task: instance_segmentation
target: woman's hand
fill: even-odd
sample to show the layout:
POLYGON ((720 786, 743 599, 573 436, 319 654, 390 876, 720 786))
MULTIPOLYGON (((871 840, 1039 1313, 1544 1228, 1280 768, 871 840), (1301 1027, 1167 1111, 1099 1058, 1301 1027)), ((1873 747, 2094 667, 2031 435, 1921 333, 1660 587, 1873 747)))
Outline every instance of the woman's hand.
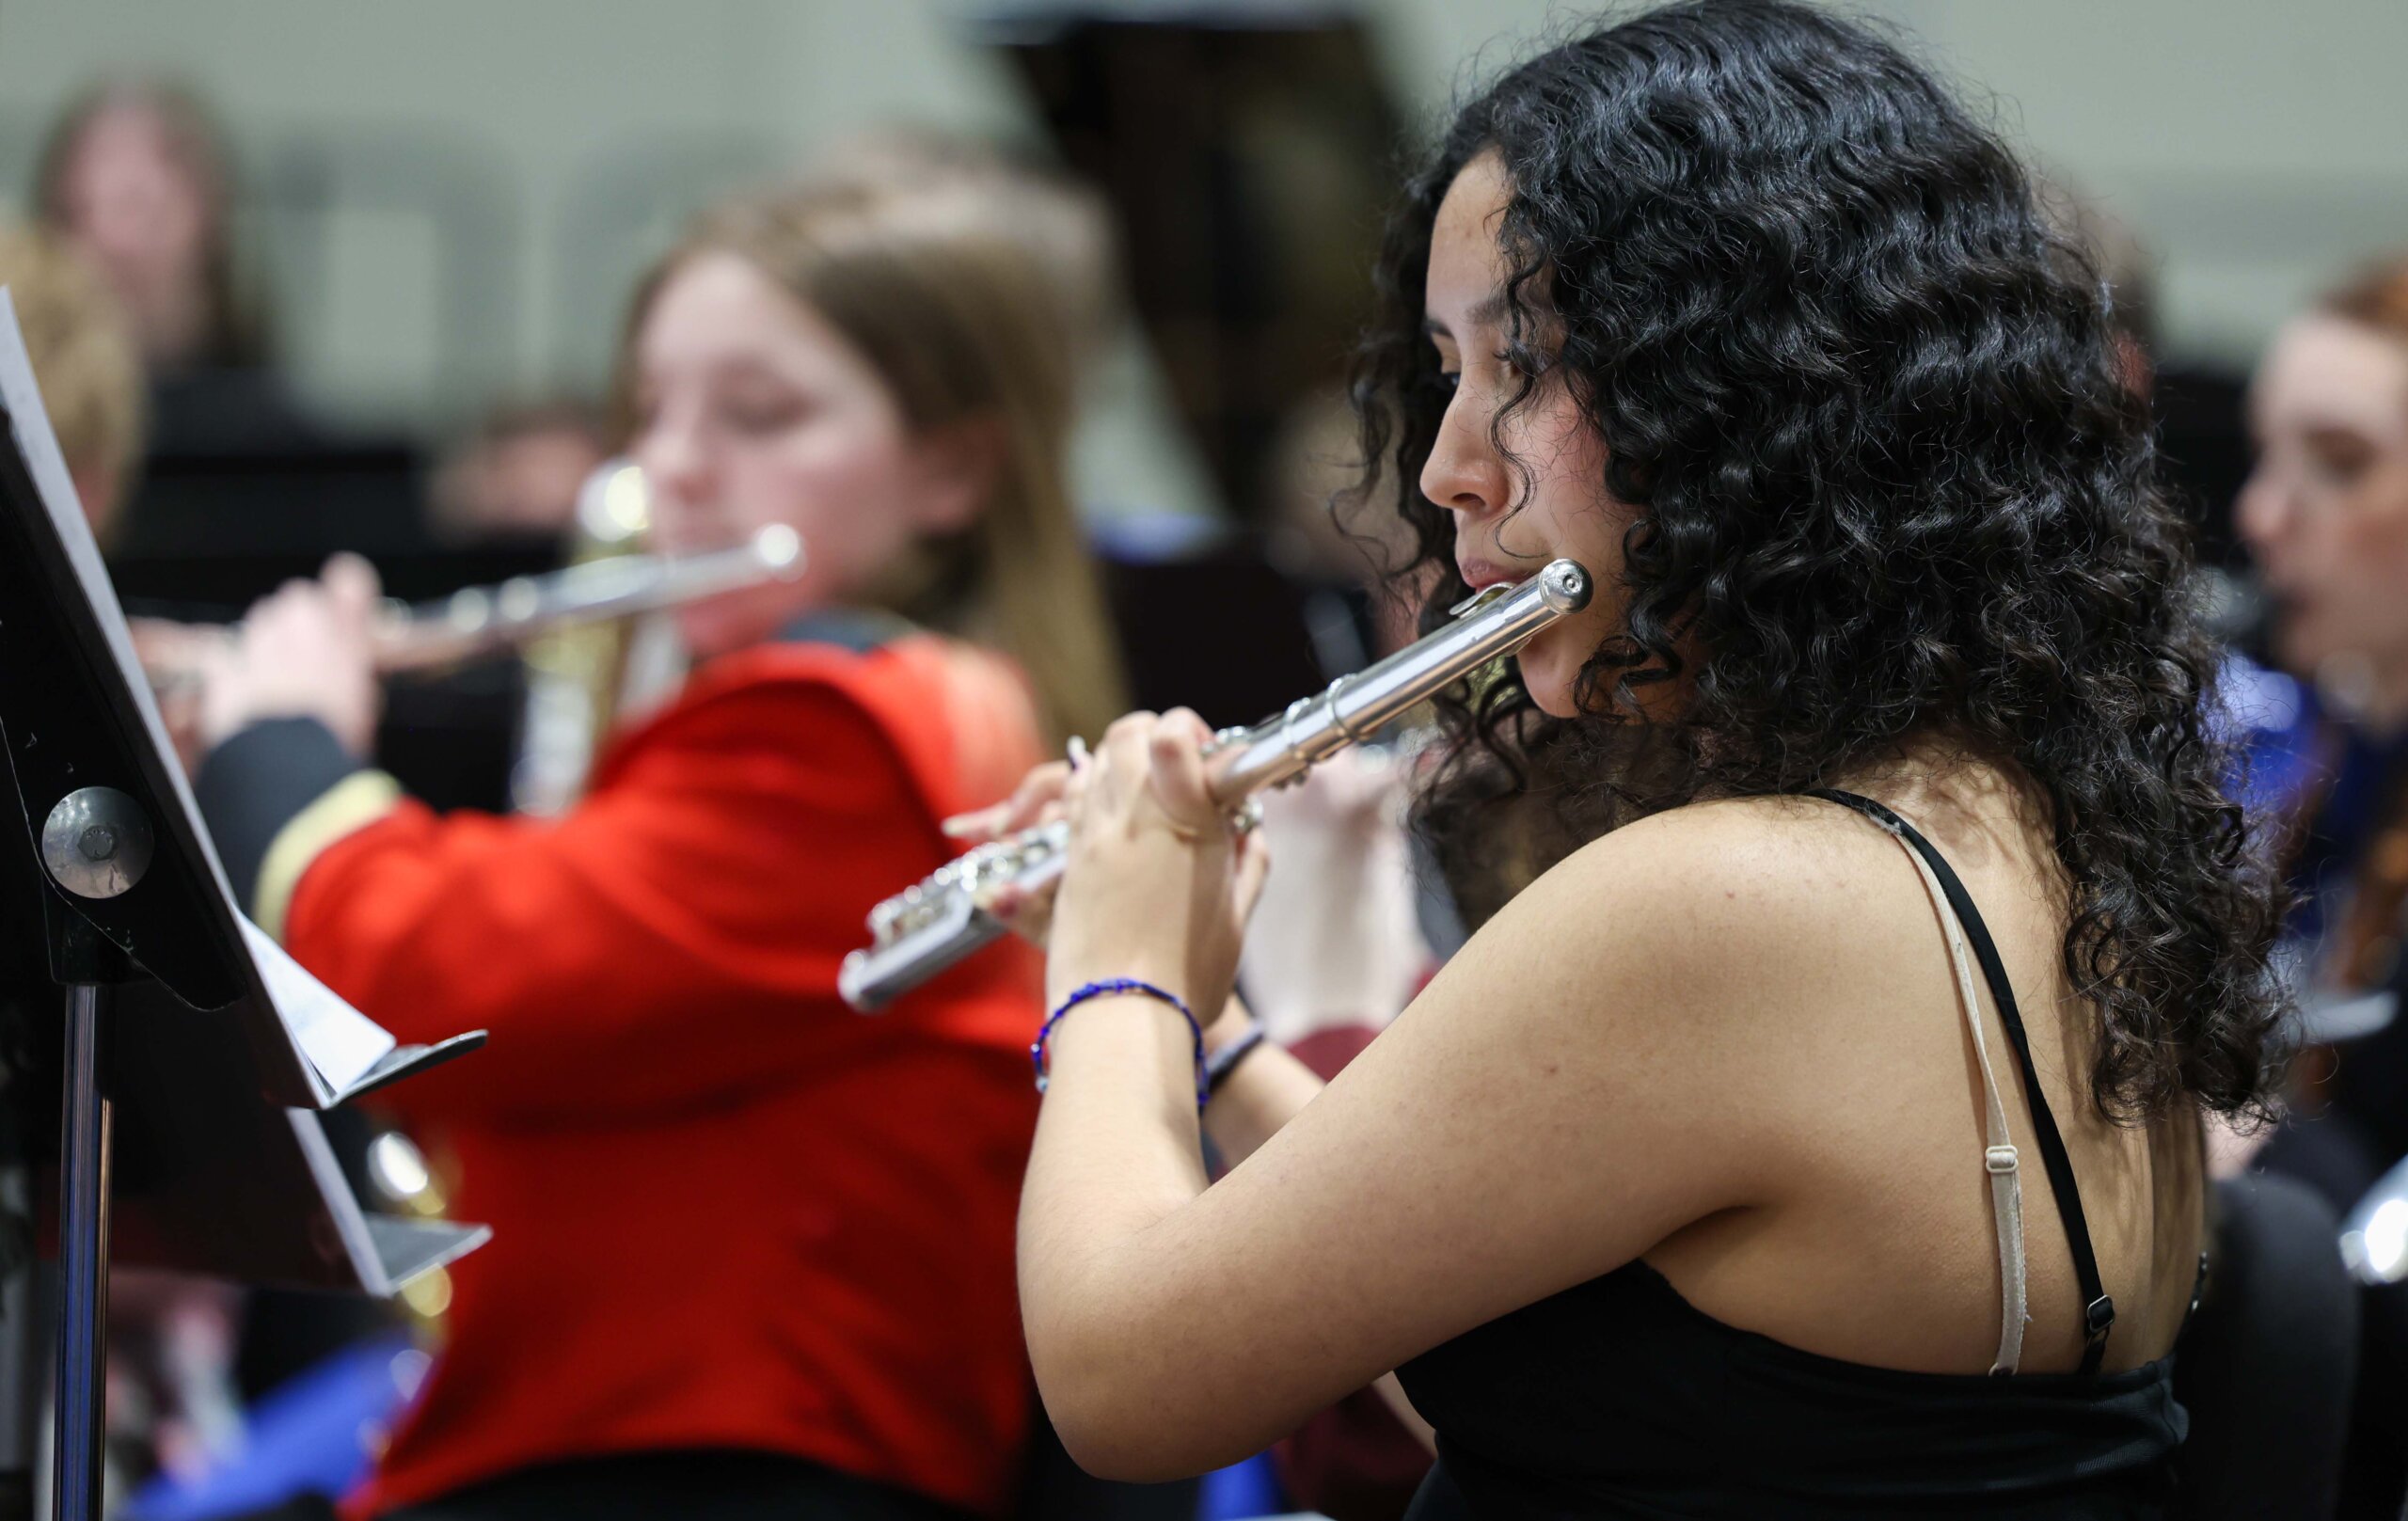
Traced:
POLYGON ((309 716, 323 721, 348 751, 362 757, 371 753, 383 693, 373 669, 374 631, 381 591, 373 569, 358 557, 345 554, 330 559, 318 580, 294 580, 254 606, 237 630, 230 654, 210 671, 202 698, 199 728, 204 746, 214 747, 254 721, 309 716))
POLYGON ((131 642, 150 686, 164 727, 187 775, 196 771, 208 747, 201 731, 207 689, 217 673, 231 660, 236 644, 234 630, 217 626, 183 624, 166 620, 136 617, 126 620, 131 642))
POLYGON ((1062 798, 1070 825, 1069 859, 1053 911, 1048 973, 1049 1004, 1056 1005, 1079 985, 1101 978, 1133 976, 1177 991, 1210 1019, 1228 999, 1246 921, 1268 867, 1268 851, 1257 834, 1238 835, 1210 795, 1202 750, 1211 733, 1194 713, 1181 709, 1161 717, 1135 713, 1114 723, 1091 762, 1069 778, 1062 798))

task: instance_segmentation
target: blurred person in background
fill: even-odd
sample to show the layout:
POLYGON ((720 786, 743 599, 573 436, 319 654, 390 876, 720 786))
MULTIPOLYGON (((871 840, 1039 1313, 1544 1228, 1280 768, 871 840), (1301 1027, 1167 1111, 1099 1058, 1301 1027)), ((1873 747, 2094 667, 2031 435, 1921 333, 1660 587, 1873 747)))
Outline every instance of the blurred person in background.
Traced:
POLYGON ((1104 354, 1119 341, 1129 317, 1118 250, 1108 207, 1096 190, 1072 176, 983 138, 917 127, 882 129, 848 137, 810 163, 805 177, 814 182, 875 187, 935 189, 984 198, 998 231, 1014 239, 1045 281, 1072 368, 1074 390, 1087 385, 1104 354))
POLYGON ((452 542, 563 540, 571 532, 581 489, 610 452, 606 421, 597 408, 570 396, 492 408, 437 470, 430 499, 430 526, 440 540, 452 542))
MULTIPOLYGON (((2311 1051, 2296 1074, 2290 1118, 2255 1151, 2254 1165, 2305 1181, 2345 1215, 2390 1165, 2408 1153, 2408 1022, 2399 1012, 2408 975, 2401 947, 2408 914, 2408 259, 2374 266, 2284 326, 2261 363, 2248 399, 2258 461, 2236 504, 2236 528, 2257 563, 2266 595, 2272 675, 2241 667, 2242 716, 2256 727, 2251 788, 2288 821, 2282 848, 2298 901, 2289 927, 2311 1051)), ((2344 1515, 2396 1517, 2408 1486, 2408 1287, 2367 1290, 2344 1515)))
POLYGON ((238 277, 232 224, 236 187, 226 135, 196 96, 177 86, 158 81, 106 81, 78 96, 54 127, 40 156, 33 198, 38 218, 85 255, 111 287, 127 315, 152 387, 154 452, 203 452, 233 447, 257 450, 313 442, 319 434, 275 379, 263 310, 238 277))
POLYGON ((198 796, 239 893, 302 963, 396 1033, 489 1025, 493 1046, 394 1100, 457 1175, 457 1210, 496 1227, 494 1244, 463 1263, 436 1370, 353 1513, 440 1521, 531 1516, 996 1515, 1006 1508, 1029 1426, 1030 1398, 1009 1271, 1010 1225, 1034 1109, 1024 1048, 1037 1015, 1034 964, 1013 957, 958 970, 873 1021, 840 1005, 834 979, 874 901, 955 852, 938 820, 998 797, 1043 748, 1096 727, 1120 702, 1104 620, 1062 480, 1072 361, 1045 278, 981 198, 953 187, 835 184, 745 198, 708 213, 640 289, 622 357, 628 448, 653 496, 652 547, 671 553, 721 548, 772 522, 799 530, 809 560, 801 580, 687 607, 677 622, 698 662, 674 703, 615 737, 585 798, 556 822, 429 813, 360 764, 377 700, 367 651, 373 585, 356 564, 289 588, 252 612, 231 661, 213 674, 198 796))
POLYGON ((124 310, 87 260, 56 234, 37 227, 0 226, 0 284, 8 287, 54 433, 87 518, 104 547, 138 470, 146 434, 145 404, 139 356, 124 310))
POLYGON ((40 218, 70 239, 101 268, 132 319, 146 366, 154 374, 253 365, 264 358, 260 322, 237 298, 230 226, 232 188, 224 135, 193 94, 166 83, 126 81, 97 84, 69 106, 41 152, 35 200, 40 218))

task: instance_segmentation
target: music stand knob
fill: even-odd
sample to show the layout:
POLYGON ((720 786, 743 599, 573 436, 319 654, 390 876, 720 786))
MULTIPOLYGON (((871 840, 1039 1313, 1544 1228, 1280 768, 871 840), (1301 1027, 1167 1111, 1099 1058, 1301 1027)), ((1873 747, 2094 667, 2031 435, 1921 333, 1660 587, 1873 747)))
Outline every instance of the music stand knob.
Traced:
POLYGON ((132 797, 112 787, 97 786, 79 789, 61 800, 48 815, 41 835, 41 857, 49 874, 63 890, 86 899, 108 899, 123 895, 141 879, 152 862, 156 840, 145 812, 132 797))

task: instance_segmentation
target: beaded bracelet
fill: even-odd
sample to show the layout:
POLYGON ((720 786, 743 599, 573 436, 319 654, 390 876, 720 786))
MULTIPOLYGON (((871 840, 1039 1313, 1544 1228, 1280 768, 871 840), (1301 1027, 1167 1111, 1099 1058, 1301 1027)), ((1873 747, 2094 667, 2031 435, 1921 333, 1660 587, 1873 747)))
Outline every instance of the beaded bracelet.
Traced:
POLYGON ((1077 1006, 1095 997, 1130 993, 1142 994, 1172 1006, 1186 1020, 1192 1033, 1197 1103, 1200 1112, 1210 1096, 1201 1025, 1185 1001, 1167 990, 1143 980, 1129 978, 1112 978, 1088 983, 1073 990, 1048 1017, 1030 1048, 1038 1091, 1045 1092, 1050 1079, 1048 1049, 1054 1027, 1077 1006))

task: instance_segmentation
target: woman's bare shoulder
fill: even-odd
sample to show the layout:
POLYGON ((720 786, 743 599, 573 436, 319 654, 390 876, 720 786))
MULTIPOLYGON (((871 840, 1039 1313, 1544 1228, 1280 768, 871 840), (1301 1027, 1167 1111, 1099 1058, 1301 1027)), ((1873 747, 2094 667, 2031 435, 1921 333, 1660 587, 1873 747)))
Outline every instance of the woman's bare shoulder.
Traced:
POLYGON ((1546 916, 1605 903, 1645 911, 1640 917, 1661 936, 1693 938, 1700 929, 1746 940, 1832 926, 1893 897, 1901 878, 1880 868, 1897 858, 1892 836, 1851 811, 1826 800, 1793 797, 1754 797, 1691 803, 1638 820, 1585 845, 1533 883, 1513 905, 1526 915, 1546 916))
POLYGON ((1487 975, 1545 991, 1546 1004, 1586 1021, 1634 1017, 1640 1026, 1656 1022, 1639 1011, 1678 1008, 1683 1040, 1695 1041, 1718 1026, 1754 1033, 1808 1001, 1849 1002, 1880 954, 1894 945, 1902 915, 1923 911, 1920 884, 1887 833, 1840 805, 1805 798, 1752 798, 1690 804, 1635 822, 1586 845, 1518 894, 1466 946, 1470 963, 1487 975))

